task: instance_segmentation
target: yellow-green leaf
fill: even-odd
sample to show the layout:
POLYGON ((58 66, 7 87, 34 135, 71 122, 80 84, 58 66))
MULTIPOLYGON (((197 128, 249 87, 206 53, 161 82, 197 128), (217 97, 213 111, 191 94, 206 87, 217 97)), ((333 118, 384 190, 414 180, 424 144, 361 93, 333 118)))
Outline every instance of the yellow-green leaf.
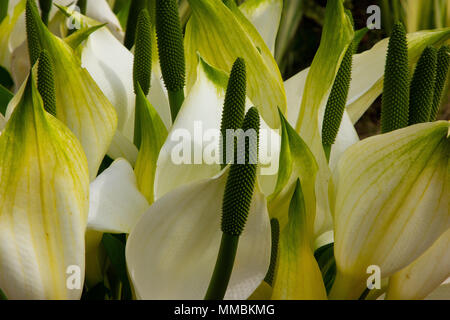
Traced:
MULTIPOLYGON (((23 96, 0 138, 0 286, 9 299, 79 299, 83 288, 85 253, 85 233, 88 211, 88 194, 89 182, 87 161, 80 144, 74 135, 60 122, 44 111, 42 102, 31 75, 25 88, 23 96), (67 285, 68 278, 74 271, 79 278, 79 287, 72 291, 67 285)), ((69 282, 76 286, 77 282, 69 282)))
POLYGON ((161 149, 168 135, 167 129, 156 111, 147 99, 139 86, 136 97, 136 111, 139 124, 141 140, 140 149, 136 163, 135 172, 137 179, 138 188, 150 204, 152 204, 154 200, 154 185, 157 161, 161 149))
MULTIPOLYGON (((16 4, 13 10, 8 10, 10 11, 8 16, 6 16, 0 24, 0 65, 4 66, 7 70, 11 71, 11 56, 13 51, 25 38, 25 26, 22 14, 25 8, 26 0, 22 0, 16 4)), ((10 8, 12 5, 10 3, 10 8)))
POLYGON ((117 127, 117 116, 114 108, 87 71, 81 67, 80 59, 75 55, 71 47, 62 40, 50 33, 41 20, 36 10, 31 10, 41 48, 47 50, 54 66, 56 97, 56 117, 68 126, 80 141, 86 154, 88 161, 90 177, 92 181, 97 174, 98 169, 108 149, 117 127))
POLYGON ((245 16, 255 27, 265 42, 272 54, 275 52, 275 46, 283 8, 283 0, 247 0, 238 7, 245 16))
POLYGON ((449 163, 450 141, 448 137, 450 123, 445 121, 421 124, 364 140, 349 148, 342 157, 338 165, 335 178, 337 191, 334 217, 335 221, 335 254, 338 270, 337 278, 331 294, 335 298, 358 298, 364 289, 367 268, 372 265, 379 266, 383 277, 388 277, 411 263, 427 250, 450 226, 450 214, 448 196, 450 192, 450 176, 449 163))
POLYGON ((314 226, 314 215, 307 211, 301 185, 299 180, 297 180, 294 193, 291 200, 289 210, 289 221, 286 227, 281 231, 280 238, 278 256, 273 288, 272 299, 277 300, 321 300, 327 298, 326 292, 319 267, 314 257, 312 243, 313 230, 314 226))
POLYGON ((450 228, 422 255, 410 265, 391 276, 389 282, 386 299, 401 300, 424 299, 445 281, 450 275, 450 228))
POLYGON ((198 52, 210 65, 225 71, 229 70, 238 56, 246 61, 248 79, 247 84, 249 97, 258 108, 263 118, 270 127, 275 128, 279 126, 278 107, 285 113, 286 107, 286 100, 283 83, 280 72, 272 55, 261 37, 255 28, 244 16, 237 7, 232 11, 219 0, 189 0, 192 10, 192 16, 186 27, 185 43, 187 67, 188 90, 192 87, 196 78, 198 52))
POLYGON ((328 196, 329 192, 330 174, 330 170, 323 150, 321 134, 323 117, 327 100, 343 57, 354 36, 353 25, 344 10, 343 2, 340 0, 331 0, 327 2, 325 23, 320 46, 307 76, 300 112, 296 128, 302 138, 306 143, 314 155, 319 167, 316 190, 317 204, 315 231, 316 237, 332 228, 332 221, 328 196))
POLYGON ((315 184, 318 167, 313 155, 306 144, 295 131, 280 112, 281 124, 281 145, 279 167, 277 181, 274 193, 269 198, 268 207, 271 218, 275 218, 279 221, 281 230, 287 225, 288 221, 289 204, 298 179, 302 182, 306 209, 309 214, 315 215, 316 209, 315 184))

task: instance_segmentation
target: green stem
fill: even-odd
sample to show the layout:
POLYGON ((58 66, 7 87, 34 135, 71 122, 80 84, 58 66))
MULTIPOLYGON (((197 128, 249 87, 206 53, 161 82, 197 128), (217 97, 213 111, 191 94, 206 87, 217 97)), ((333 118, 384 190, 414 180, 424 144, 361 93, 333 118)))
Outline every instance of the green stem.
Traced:
POLYGON ((2 22, 4 18, 8 15, 8 12, 9 0, 5 0, 1 3, 0 4, 0 23, 2 22))
POLYGON ((142 9, 146 8, 147 3, 146 0, 132 0, 129 12, 127 23, 126 31, 125 35, 124 44, 127 49, 131 50, 135 42, 135 37, 138 18, 139 15, 142 9))
POLYGON ((47 26, 49 21, 49 15, 52 5, 52 0, 39 0, 39 4, 41 11, 41 18, 44 24, 47 26))
POLYGON ((207 292, 205 296, 205 300, 223 300, 227 289, 232 272, 237 251, 239 239, 239 236, 234 236, 223 233, 220 247, 214 271, 207 292))
POLYGON ((84 15, 86 14, 87 2, 87 0, 78 0, 77 5, 80 9, 80 13, 84 15))
POLYGON ((171 111, 172 122, 175 122, 175 120, 180 110, 185 98, 183 89, 179 89, 181 90, 173 91, 168 91, 169 102, 171 111))
POLYGON ((370 292, 370 289, 366 288, 362 294, 359 298, 359 300, 366 300, 366 299, 370 292))
POLYGON ((141 141, 141 126, 140 119, 141 117, 139 113, 139 110, 137 101, 138 99, 136 98, 135 118, 134 135, 134 139, 133 141, 138 150, 140 149, 141 141))
POLYGON ((327 144, 323 144, 323 147, 326 157, 328 163, 330 159, 332 145, 327 144))

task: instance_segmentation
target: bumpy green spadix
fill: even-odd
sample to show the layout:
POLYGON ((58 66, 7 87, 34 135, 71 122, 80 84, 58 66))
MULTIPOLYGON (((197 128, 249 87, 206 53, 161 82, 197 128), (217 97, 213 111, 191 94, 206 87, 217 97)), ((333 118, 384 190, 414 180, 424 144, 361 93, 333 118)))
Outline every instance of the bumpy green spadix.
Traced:
POLYGON ((258 152, 259 134, 260 121, 259 114, 256 108, 252 107, 246 115, 241 129, 248 134, 249 138, 245 138, 245 163, 242 164, 236 163, 231 166, 225 190, 222 208, 222 231, 229 235, 236 236, 240 236, 244 229, 247 219, 255 185, 256 177, 258 152))
POLYGON ((409 110, 409 77, 408 54, 408 48, 406 34, 404 26, 400 23, 396 23, 393 29, 389 42, 384 79, 384 85, 382 103, 382 113, 381 117, 382 127, 382 132, 386 133, 408 126, 409 110))
POLYGON ((334 143, 339 130, 342 119, 345 110, 351 79, 353 50, 353 42, 347 50, 344 57, 338 72, 334 83, 326 106, 322 130, 322 142, 327 153, 327 157, 329 156, 329 152, 331 147, 334 143))
POLYGON ((246 69, 245 62, 242 58, 238 58, 234 63, 229 80, 225 98, 224 106, 222 115, 221 132, 221 148, 222 170, 226 165, 227 163, 232 162, 233 158, 227 161, 227 151, 233 150, 234 154, 234 147, 235 139, 227 139, 227 130, 236 130, 241 127, 245 114, 246 88, 246 69))
POLYGON ((43 50, 40 55, 38 62, 38 70, 37 74, 38 82, 37 84, 38 90, 42 98, 45 110, 54 116, 56 116, 56 102, 55 83, 53 65, 50 57, 47 50, 43 50))
POLYGON ((165 85, 168 91, 172 117, 174 121, 184 100, 185 73, 186 71, 183 38, 178 10, 177 0, 158 0, 156 3, 156 25, 157 39, 160 62, 161 70, 165 85))
POLYGON ((27 0, 26 7, 26 28, 29 54, 31 66, 33 66, 39 58, 41 51, 41 45, 39 40, 38 29, 38 21, 36 21, 36 18, 38 10, 37 6, 34 0, 27 0))
POLYGON ((259 114, 256 108, 252 107, 247 113, 243 122, 242 129, 246 133, 249 138, 245 140, 245 155, 243 155, 244 160, 242 164, 236 163, 232 164, 229 173, 225 188, 222 209, 222 239, 214 271, 207 291, 205 297, 206 300, 222 300, 225 295, 232 272, 237 251, 239 239, 245 227, 249 212, 255 186, 258 153, 259 133, 260 123, 259 114))
POLYGON ((434 93, 434 89, 436 74, 437 50, 433 47, 427 47, 423 52, 417 64, 411 84, 410 91, 409 125, 412 125, 420 123, 428 122, 430 117, 434 93))
POLYGON ((435 87, 432 106, 429 121, 433 122, 437 119, 437 115, 438 115, 441 104, 444 89, 446 80, 450 65, 450 46, 443 46, 438 50, 435 87))
POLYGON ((151 79, 152 55, 151 36, 151 23, 149 14, 147 9, 143 9, 139 15, 136 31, 136 40, 133 71, 134 85, 134 90, 137 94, 137 84, 139 84, 145 96, 147 96, 149 92, 151 79))
POLYGON ((271 219, 271 235, 272 243, 271 254, 270 265, 268 271, 264 280, 266 282, 270 285, 271 285, 272 287, 274 278, 278 253, 279 242, 280 230, 279 221, 276 219, 271 219))
POLYGON ((131 0, 131 3, 129 11, 125 35, 124 44, 125 47, 130 50, 133 46, 135 41, 136 35, 136 30, 138 18, 140 13, 147 5, 147 0, 131 0))
POLYGON ((48 26, 49 15, 52 5, 52 0, 39 0, 39 5, 41 10, 41 14, 42 20, 46 26, 47 24, 48 26))

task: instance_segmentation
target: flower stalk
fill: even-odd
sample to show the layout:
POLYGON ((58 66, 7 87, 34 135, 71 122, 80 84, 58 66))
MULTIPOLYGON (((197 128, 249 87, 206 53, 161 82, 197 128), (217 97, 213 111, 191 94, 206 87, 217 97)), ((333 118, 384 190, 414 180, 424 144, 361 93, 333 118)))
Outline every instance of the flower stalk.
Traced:
POLYGON ((41 16, 42 20, 45 25, 48 25, 49 19, 49 15, 52 5, 52 0, 39 0, 39 4, 41 11, 41 16))
MULTIPOLYGON (((254 161, 257 157, 258 151, 258 147, 246 141, 245 160, 245 164, 240 164, 236 163, 231 166, 225 189, 222 207, 222 239, 215 267, 207 292, 205 296, 205 300, 221 300, 224 298, 232 272, 239 242, 239 238, 244 230, 246 224, 255 187, 257 165, 254 161)), ((259 114, 256 108, 252 107, 246 115, 241 129, 245 132, 252 130, 259 136, 260 123, 259 114)))
POLYGON ((145 8, 147 4, 147 0, 132 0, 129 11, 124 41, 124 45, 127 49, 131 50, 135 43, 136 35, 136 31, 138 19, 140 12, 145 8))

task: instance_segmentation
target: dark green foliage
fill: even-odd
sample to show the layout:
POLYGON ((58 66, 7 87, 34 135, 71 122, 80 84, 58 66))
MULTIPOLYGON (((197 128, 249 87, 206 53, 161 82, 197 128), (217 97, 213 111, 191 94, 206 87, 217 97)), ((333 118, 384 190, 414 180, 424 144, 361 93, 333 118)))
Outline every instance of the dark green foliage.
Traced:
POLYGON ((334 256, 334 243, 330 243, 330 244, 323 246, 315 251, 314 255, 322 274, 327 293, 329 293, 334 283, 335 278, 337 269, 336 266, 336 262, 334 256))
POLYGON ((436 76, 435 87, 432 106, 429 121, 435 121, 438 115, 442 100, 443 92, 445 85, 450 65, 450 46, 442 46, 439 50, 437 56, 437 61, 436 76))
POLYGON ((353 48, 353 44, 350 45, 346 52, 338 72, 329 97, 325 111, 325 112, 322 130, 322 141, 324 145, 330 146, 334 144, 338 133, 346 105, 351 80, 353 48))
POLYGON ((2 0, 0 3, 0 24, 3 20, 8 14, 9 0, 2 0))
POLYGON ((433 100, 436 74, 437 50, 433 47, 427 47, 423 52, 417 64, 411 84, 410 91, 409 125, 415 125, 413 124, 428 122, 430 117, 433 100))
POLYGON ((224 106, 222 115, 221 132, 221 149, 222 169, 226 164, 227 150, 234 150, 234 137, 232 141, 227 141, 227 130, 232 130, 234 131, 241 127, 245 114, 246 88, 246 69, 245 62, 242 58, 238 58, 235 62, 231 71, 225 98, 224 106))
POLYGON ((149 92, 151 79, 152 57, 151 34, 151 23, 149 14, 146 8, 140 12, 136 30, 136 40, 133 71, 134 85, 134 90, 137 94, 137 84, 139 84, 145 96, 147 96, 149 92))
POLYGON ((131 5, 129 11, 125 35, 124 44, 125 47, 130 50, 133 47, 136 36, 136 30, 138 18, 140 13, 147 5, 147 0, 131 0, 131 5))
POLYGON ((382 127, 382 132, 386 133, 408 126, 409 104, 409 77, 408 54, 408 49, 405 29, 401 23, 397 23, 394 27, 389 42, 384 79, 384 85, 382 103, 382 113, 381 117, 382 127))
POLYGON ((51 59, 47 51, 43 50, 40 55, 39 59, 37 75, 38 82, 37 84, 38 90, 42 98, 45 110, 54 116, 56 116, 56 101, 55 82, 53 66, 51 59))
POLYGON ((0 83, 0 113, 3 115, 5 115, 7 107, 9 103, 13 97, 14 96, 12 92, 11 92, 6 88, 2 85, 0 83))
POLYGON ((41 46, 38 33, 38 23, 41 21, 37 21, 38 16, 40 20, 37 6, 34 0, 27 0, 26 7, 26 28, 28 44, 29 55, 31 64, 32 67, 39 58, 41 50, 41 46))
POLYGON ((183 89, 185 85, 185 60, 183 38, 178 9, 178 5, 176 0, 158 0, 156 3, 156 26, 158 47, 161 69, 166 88, 169 91, 175 92, 183 89))
POLYGON ((39 0, 39 6, 41 10, 41 18, 45 25, 48 25, 49 15, 52 5, 52 0, 39 0))
POLYGON ((225 189, 222 210, 222 231, 231 236, 240 236, 244 229, 247 220, 255 186, 256 179, 260 121, 257 109, 253 107, 248 112, 245 117, 242 128, 244 132, 251 132, 256 135, 256 145, 250 141, 253 139, 246 139, 245 146, 245 163, 240 164, 238 163, 232 164, 230 170, 225 189))
POLYGON ((118 298, 121 300, 132 300, 132 293, 127 271, 125 254, 125 250, 126 244, 125 235, 115 235, 104 233, 102 239, 102 243, 105 250, 115 276, 122 284, 122 289, 121 296, 118 298))
POLYGON ((11 75, 7 69, 1 66, 0 67, 0 85, 1 85, 6 88, 12 88, 12 87, 14 84, 14 82, 11 75))
POLYGON ((77 3, 77 5, 80 9, 80 13, 84 15, 86 14, 87 2, 87 0, 78 0, 77 3))
POLYGON ((276 219, 271 219, 271 237, 272 241, 271 254, 270 265, 268 271, 264 280, 266 282, 270 285, 271 285, 272 287, 274 278, 277 260, 278 254, 279 241, 280 231, 279 221, 276 219))

